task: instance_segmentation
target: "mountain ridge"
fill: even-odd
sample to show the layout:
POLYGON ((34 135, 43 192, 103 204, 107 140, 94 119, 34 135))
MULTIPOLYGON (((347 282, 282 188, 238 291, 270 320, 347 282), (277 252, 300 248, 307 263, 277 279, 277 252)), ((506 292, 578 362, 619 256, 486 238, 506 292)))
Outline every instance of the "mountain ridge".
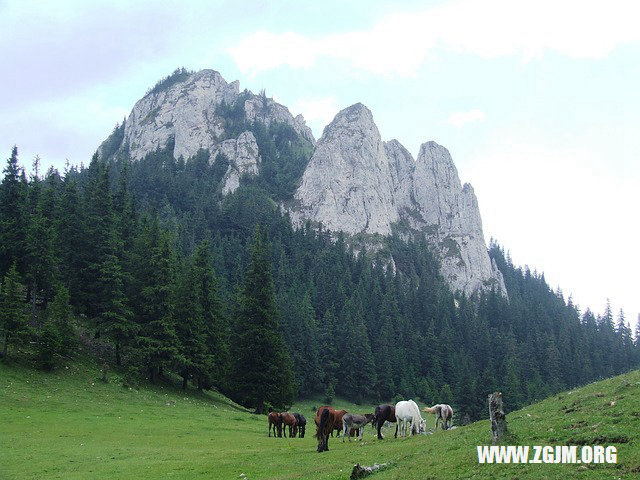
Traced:
MULTIPOLYGON (((425 236, 442 265, 442 273, 452 289, 470 295, 484 289, 497 288, 504 296, 508 296, 501 272, 488 256, 477 199, 470 184, 461 185, 454 163, 448 150, 432 141, 422 144, 417 159, 397 140, 383 141, 371 111, 361 103, 356 103, 336 114, 317 142, 301 115, 293 116, 286 107, 261 94, 256 95, 247 90, 240 93, 238 80, 228 83, 216 70, 203 70, 191 73, 177 69, 173 75, 160 82, 135 104, 120 133, 121 139, 116 151, 128 155, 135 160, 173 143, 173 158, 190 158, 202 149, 210 151, 210 163, 222 154, 229 163, 220 188, 224 195, 234 193, 243 178, 259 176, 261 169, 261 153, 254 135, 247 127, 257 122, 268 128, 276 123, 286 124, 313 149, 292 200, 281 202, 283 209, 288 211, 295 226, 311 220, 334 232, 342 231, 352 237, 360 235, 387 236, 398 230, 405 238, 425 236), (232 132, 226 127, 231 115, 242 127, 232 132)), ((108 139, 98 149, 99 156, 109 154, 108 139)), ((363 246, 375 250, 381 247, 378 239, 363 246)))

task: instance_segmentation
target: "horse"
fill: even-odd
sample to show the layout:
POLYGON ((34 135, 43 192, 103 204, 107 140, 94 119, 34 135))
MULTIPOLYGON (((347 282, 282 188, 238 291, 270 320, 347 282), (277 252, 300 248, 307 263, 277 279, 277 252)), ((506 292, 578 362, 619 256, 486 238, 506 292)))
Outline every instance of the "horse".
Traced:
POLYGON ((299 433, 299 438, 304 438, 305 434, 306 426, 306 419, 302 414, 298 413, 294 413, 293 415, 295 416, 296 420, 296 426, 299 433))
POLYGON ((273 427, 274 438, 276 437, 282 437, 282 417, 280 413, 274 412, 273 411, 268 413, 269 433, 269 438, 271 435, 271 428, 273 427), (278 430, 278 434, 276 435, 276 426, 278 430))
POLYGON ((453 410, 450 405, 446 404, 437 404, 432 407, 426 407, 422 410, 428 413, 434 413, 436 416, 435 431, 437 431, 438 426, 438 422, 440 422, 443 430, 448 430, 451 426, 451 422, 453 414, 453 410))
POLYGON ((319 414, 321 410, 327 408, 331 410, 334 414, 333 418, 334 418, 331 428, 330 433, 332 437, 335 429, 337 431, 336 436, 339 436, 340 431, 342 431, 342 417, 348 412, 345 410, 335 410, 335 408, 330 406, 320 406, 316 412, 316 426, 318 426, 318 422, 319 414))
POLYGON ((344 415, 348 413, 346 410, 335 410, 335 413, 333 429, 331 433, 333 436, 333 430, 337 431, 336 432, 336 437, 338 437, 343 428, 343 424, 342 422, 344 415))
POLYGON ((286 439, 286 426, 289 430, 289 438, 295 438, 296 432, 295 427, 296 429, 296 419, 294 415, 288 412, 281 413, 283 430, 284 432, 284 436, 286 439))
POLYGON ((316 432, 316 438, 318 442, 317 451, 318 452, 328 451, 328 444, 329 434, 332 432, 335 419, 335 410, 331 407, 320 407, 316 413, 315 422, 317 427, 316 432))
POLYGON ((353 430, 359 431, 360 441, 364 440, 363 439, 364 426, 373 420, 374 416, 373 414, 367 414, 361 415, 348 413, 343 416, 342 420, 343 426, 343 443, 344 441, 344 437, 348 435, 349 437, 349 442, 351 442, 351 436, 350 432, 353 430))
MULTIPOLYGON (((381 433, 381 429, 385 422, 386 421, 396 423, 395 406, 387 404, 381 404, 376 407, 372 424, 377 430, 377 438, 382 441, 383 437, 381 433)), ((396 429, 396 438, 397 436, 397 427, 396 429)))
POLYGON ((412 435, 423 432, 425 428, 425 423, 421 416, 420 411, 417 405, 412 399, 408 401, 401 401, 396 404, 395 409, 395 413, 401 436, 406 436, 407 423, 411 425, 411 433, 412 435))

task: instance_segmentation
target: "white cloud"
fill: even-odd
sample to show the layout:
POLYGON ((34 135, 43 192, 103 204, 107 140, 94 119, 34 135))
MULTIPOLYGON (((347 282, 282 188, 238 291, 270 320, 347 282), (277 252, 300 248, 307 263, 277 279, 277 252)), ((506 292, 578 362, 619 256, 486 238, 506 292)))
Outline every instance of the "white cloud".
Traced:
POLYGON ((466 123, 480 122, 484 121, 485 117, 485 113, 477 109, 464 112, 457 112, 450 114, 445 122, 457 128, 462 128, 466 123))
POLYGON ((640 268, 640 257, 637 253, 637 240, 640 236, 640 225, 634 221, 640 178, 637 174, 624 178, 611 171, 604 156, 587 148, 572 146, 542 146, 511 139, 508 143, 494 144, 487 150, 478 152, 469 159, 461 173, 473 183, 478 198, 486 237, 493 236, 510 249, 516 264, 527 263, 532 270, 544 271, 547 281, 554 290, 559 285, 567 298, 570 293, 583 310, 589 307, 598 312, 602 312, 607 297, 611 298, 614 309, 623 308, 628 319, 635 319, 640 312, 635 279, 640 268))
POLYGON ((331 97, 316 98, 300 99, 293 104, 290 109, 295 115, 301 113, 310 127, 313 131, 315 136, 319 137, 324 127, 331 122, 339 110, 338 102, 335 96, 329 96, 331 97))
POLYGON ((519 55, 525 60, 542 56, 547 49, 571 58, 602 58, 620 45, 640 41, 640 32, 636 21, 640 16, 640 3, 627 0, 611 0, 607 2, 584 0, 540 0, 532 1, 492 0, 481 2, 474 0, 460 0, 424 10, 389 14, 367 30, 322 35, 314 37, 292 32, 278 33, 260 31, 247 36, 229 51, 236 64, 245 73, 252 74, 286 65, 293 68, 310 68, 321 58, 346 61, 350 66, 375 74, 411 77, 430 54, 453 52, 471 54, 486 58, 495 58, 508 55, 519 55))

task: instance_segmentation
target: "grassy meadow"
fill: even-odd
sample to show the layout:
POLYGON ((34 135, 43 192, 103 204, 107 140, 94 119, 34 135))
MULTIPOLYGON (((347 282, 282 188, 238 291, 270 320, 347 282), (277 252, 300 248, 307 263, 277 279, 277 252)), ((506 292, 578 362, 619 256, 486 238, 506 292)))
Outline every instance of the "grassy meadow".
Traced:
MULTIPOLYGON (((312 409, 319 401, 302 401, 290 410, 302 412, 309 419, 306 438, 268 438, 266 416, 257 416, 217 394, 199 394, 192 390, 183 392, 170 386, 144 386, 139 389, 124 388, 118 374, 112 374, 108 384, 101 382, 99 367, 89 363, 72 364, 53 373, 40 372, 12 363, 0 365, 0 479, 239 479, 243 473, 247 479, 347 479, 354 464, 391 463, 388 468, 370 477, 377 480, 404 479, 504 478, 511 479, 566 478, 605 479, 640 477, 640 370, 555 396, 507 415, 510 437, 503 443, 512 445, 599 444, 618 447, 618 465, 478 465, 476 447, 490 441, 489 421, 482 421, 453 430, 403 439, 394 439, 392 429, 387 430, 385 441, 376 440, 374 430, 366 426, 364 442, 343 443, 341 438, 330 438, 329 452, 317 454, 312 409)), ((371 406, 357 406, 336 400, 334 406, 356 412, 372 411, 371 406)), ((433 427, 434 416, 425 414, 429 427, 433 427)))

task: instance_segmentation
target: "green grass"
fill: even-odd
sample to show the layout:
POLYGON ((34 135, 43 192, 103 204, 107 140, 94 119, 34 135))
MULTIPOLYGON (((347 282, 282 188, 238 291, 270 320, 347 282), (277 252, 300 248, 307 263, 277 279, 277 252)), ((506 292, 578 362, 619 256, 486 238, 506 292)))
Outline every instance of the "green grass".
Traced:
MULTIPOLYGON (((508 420, 511 436, 505 443, 519 445, 576 444, 611 444, 618 447, 618 465, 478 465, 475 446, 488 443, 490 436, 488 420, 450 431, 403 439, 394 439, 391 430, 384 441, 377 441, 372 428, 366 427, 364 444, 332 438, 327 453, 316 454, 312 408, 321 402, 304 401, 290 409, 303 413, 309 421, 306 439, 267 438, 267 417, 254 415, 221 396, 210 394, 185 393, 170 387, 145 387, 138 390, 123 388, 117 375, 113 375, 109 384, 101 383, 99 368, 89 363, 74 364, 50 375, 13 364, 0 364, 0 479, 119 479, 237 479, 243 472, 248 479, 293 479, 304 478, 347 479, 354 464, 392 463, 390 467, 370 477, 376 480, 392 479, 517 478, 626 478, 640 474, 640 370, 553 397, 509 415, 508 420)), ((370 406, 357 406, 336 400, 334 406, 357 412, 371 411, 370 406)), ((428 424, 433 426, 433 415, 427 415, 428 424)))

